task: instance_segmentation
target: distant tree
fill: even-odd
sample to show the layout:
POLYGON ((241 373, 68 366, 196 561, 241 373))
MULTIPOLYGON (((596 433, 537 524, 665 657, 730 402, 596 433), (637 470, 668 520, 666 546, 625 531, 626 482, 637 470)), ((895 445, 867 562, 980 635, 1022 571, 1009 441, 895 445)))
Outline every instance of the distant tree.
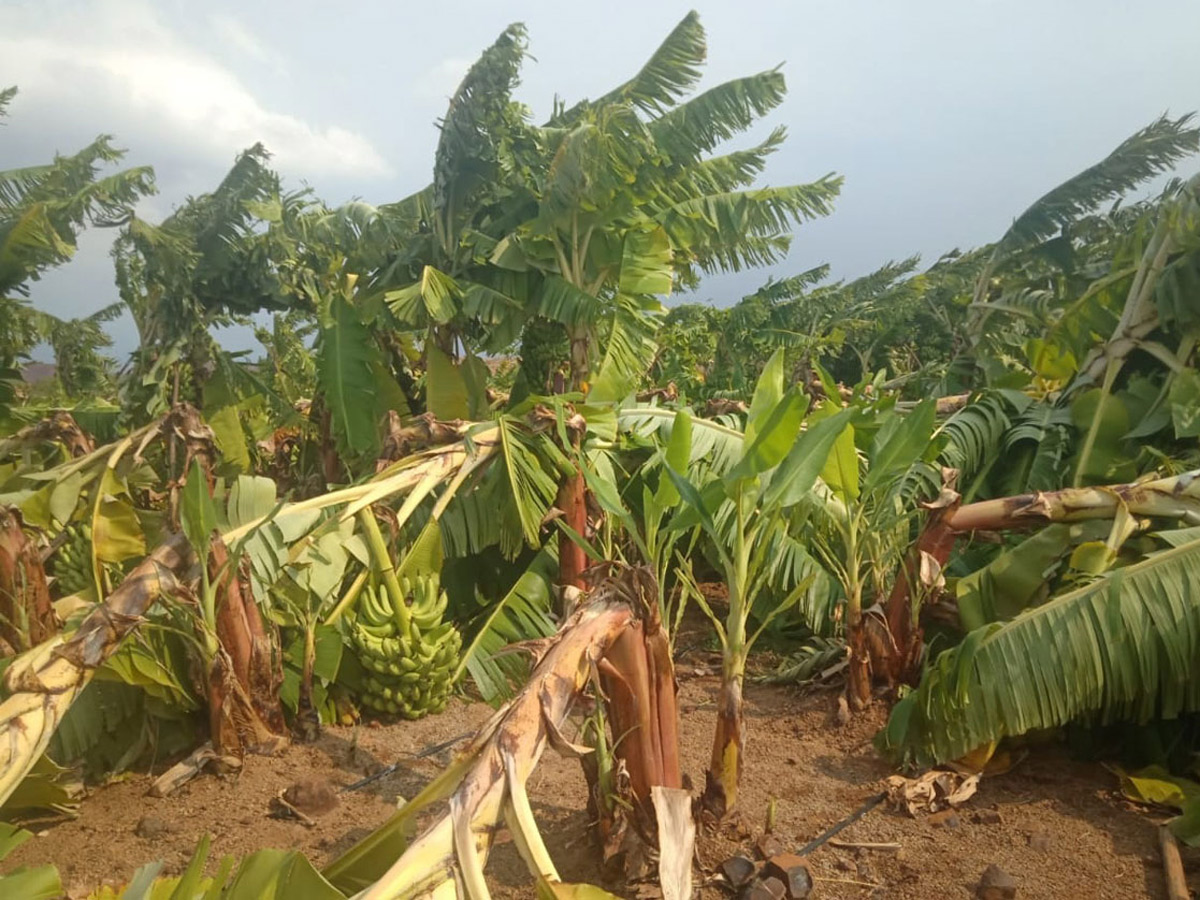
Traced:
MULTIPOLYGON (((70 157, 58 155, 48 164, 0 170, 0 382, 0 405, 9 394, 13 365, 41 341, 52 337, 47 327, 58 321, 34 312, 27 303, 30 283, 37 280, 45 271, 69 261, 75 252, 78 233, 83 227, 117 227, 129 223, 136 200, 155 191, 153 171, 149 166, 126 169, 101 177, 104 166, 121 161, 125 151, 114 148, 111 136, 103 135, 70 157)), ((18 89, 11 87, 0 91, 0 119, 4 116, 18 89)), ((91 340, 80 333, 72 339, 91 340)), ((60 343, 67 337, 60 333, 60 343)))

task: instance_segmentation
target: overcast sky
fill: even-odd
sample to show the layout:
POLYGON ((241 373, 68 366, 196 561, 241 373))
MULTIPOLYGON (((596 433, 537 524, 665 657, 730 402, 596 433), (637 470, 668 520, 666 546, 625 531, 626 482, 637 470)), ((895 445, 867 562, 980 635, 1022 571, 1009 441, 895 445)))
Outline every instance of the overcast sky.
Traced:
MULTIPOLYGON (((358 197, 375 204, 395 200, 429 183, 437 119, 469 63, 512 21, 527 23, 532 51, 518 95, 543 120, 556 93, 571 101, 600 94, 631 75, 693 4, 618 0, 593 5, 546 0, 343 1, 0 0, 0 86, 17 84, 21 92, 0 135, 0 170, 43 161, 56 151, 73 152, 102 132, 113 133, 133 164, 154 165, 160 191, 140 212, 156 221, 188 195, 214 187, 238 151, 260 140, 273 152, 275 165, 294 186, 306 181, 330 204, 358 197)), ((1200 108, 1200 2, 1194 0, 842 0, 834 1, 696 0, 710 45, 704 86, 785 62, 789 96, 763 127, 786 124, 790 140, 771 162, 764 183, 806 182, 833 170, 846 176, 842 197, 832 218, 800 228, 781 276, 827 261, 837 276, 860 275, 886 261, 919 252, 929 264, 944 250, 986 243, 1041 192, 1099 158, 1120 140, 1164 111, 1177 115, 1200 108)), ((73 262, 33 286, 34 303, 61 316, 85 314, 117 298, 107 253, 112 234, 92 233, 73 262)), ((698 296, 725 305, 757 287, 768 273, 755 272, 706 281, 698 296)), ((131 324, 118 322, 113 329, 122 358, 134 343, 131 324)))

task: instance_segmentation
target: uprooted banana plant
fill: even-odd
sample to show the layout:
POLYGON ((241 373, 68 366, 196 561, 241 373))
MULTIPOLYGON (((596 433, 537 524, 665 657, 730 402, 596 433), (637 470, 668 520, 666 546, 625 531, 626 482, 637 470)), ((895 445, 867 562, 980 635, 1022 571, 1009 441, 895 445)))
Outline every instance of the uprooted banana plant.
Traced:
MULTIPOLYGON (((467 896, 479 900, 490 896, 482 872, 500 821, 504 821, 533 876, 544 886, 562 881, 535 822, 525 785, 547 745, 574 758, 589 751, 569 741, 562 732, 573 709, 599 671, 614 690, 606 699, 619 753, 628 772, 638 830, 653 841, 654 810, 664 797, 687 794, 678 788, 679 773, 674 675, 657 615, 653 577, 646 569, 625 568, 598 584, 548 643, 527 684, 513 700, 494 715, 452 764, 383 826, 328 867, 323 874, 334 886, 348 893, 362 891, 361 900, 467 896), (396 855, 422 809, 448 796, 450 808, 396 859, 396 855), (631 732, 623 737, 619 729, 632 724, 631 732)), ((690 861, 691 848, 682 851, 690 861)))

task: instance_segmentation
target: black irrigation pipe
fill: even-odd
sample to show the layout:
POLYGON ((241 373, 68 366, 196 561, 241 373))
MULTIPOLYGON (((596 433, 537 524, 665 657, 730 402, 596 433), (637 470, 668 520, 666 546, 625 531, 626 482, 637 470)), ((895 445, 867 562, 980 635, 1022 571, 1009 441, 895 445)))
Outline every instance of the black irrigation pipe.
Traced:
POLYGON ((798 855, 805 856, 816 850, 847 827, 858 820, 885 800, 888 795, 885 791, 874 796, 867 801, 856 811, 811 841, 798 851, 798 855))
MULTIPOLYGON (((394 773, 402 764, 401 760, 381 770, 360 780, 342 788, 342 792, 348 792, 358 790, 368 785, 384 778, 394 773)), ((472 731, 463 733, 441 743, 430 746, 413 755, 413 759, 423 759, 437 754, 472 736, 476 733, 472 731)))

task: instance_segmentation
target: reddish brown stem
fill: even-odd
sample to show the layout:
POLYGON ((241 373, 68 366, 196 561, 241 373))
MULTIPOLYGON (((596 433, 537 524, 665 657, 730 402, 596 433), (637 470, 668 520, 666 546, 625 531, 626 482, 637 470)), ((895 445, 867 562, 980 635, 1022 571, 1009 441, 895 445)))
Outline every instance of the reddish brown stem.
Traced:
POLYGON ((639 804, 649 804, 651 786, 661 779, 662 757, 656 713, 651 706, 646 651, 641 622, 636 622, 621 633, 612 644, 605 658, 607 665, 601 668, 602 685, 609 700, 608 718, 611 724, 615 755, 626 762, 633 794, 639 804))
POLYGON ((227 715, 225 705, 233 694, 250 709, 233 712, 236 745, 221 747, 231 739, 226 725, 218 724, 213 733, 214 747, 220 755, 245 745, 254 750, 263 745, 274 746, 286 731, 278 691, 282 679, 278 672, 278 661, 258 608, 237 567, 230 565, 227 548, 219 538, 213 538, 209 555, 209 575, 217 589, 216 632, 221 651, 214 663, 210 687, 210 710, 216 723, 227 715), (230 691, 230 679, 236 684, 236 692, 230 691), (251 714, 253 720, 246 722, 247 714, 251 714))
POLYGON ((677 697, 678 686, 675 677, 669 642, 665 631, 660 627, 646 636, 647 658, 649 666, 649 679, 652 692, 652 708, 657 714, 662 766, 659 784, 673 789, 683 786, 679 760, 678 712, 677 697))
MULTIPOLYGON (((51 600, 48 584, 39 551, 24 533, 20 513, 15 509, 0 509, 0 641, 14 652, 22 652, 40 644, 58 632, 59 624, 51 600)), ((0 647, 0 658, 8 654, 0 647)))
POLYGON ((914 591, 921 582, 922 554, 927 554, 944 568, 954 547, 956 533, 949 523, 959 506, 958 499, 948 505, 930 510, 925 526, 917 540, 911 545, 893 585, 885 607, 887 623, 892 643, 884 671, 877 670, 876 674, 884 675, 892 685, 901 682, 915 683, 915 678, 919 677, 919 661, 923 640, 923 634, 912 607, 914 591))

